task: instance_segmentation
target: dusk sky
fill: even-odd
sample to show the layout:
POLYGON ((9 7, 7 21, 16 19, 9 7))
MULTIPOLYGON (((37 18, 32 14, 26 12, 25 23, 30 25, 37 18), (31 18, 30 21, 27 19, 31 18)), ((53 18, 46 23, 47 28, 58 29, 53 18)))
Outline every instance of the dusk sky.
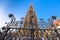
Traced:
POLYGON ((18 21, 19 19, 20 21, 21 17, 25 17, 27 11, 29 8, 31 2, 32 4, 38 19, 42 18, 46 20, 45 21, 53 15, 57 16, 57 18, 60 18, 60 1, 58 0, 0 0, 0 29, 4 24, 4 23, 9 21, 10 20, 8 16, 9 13, 15 14, 14 15, 18 21))

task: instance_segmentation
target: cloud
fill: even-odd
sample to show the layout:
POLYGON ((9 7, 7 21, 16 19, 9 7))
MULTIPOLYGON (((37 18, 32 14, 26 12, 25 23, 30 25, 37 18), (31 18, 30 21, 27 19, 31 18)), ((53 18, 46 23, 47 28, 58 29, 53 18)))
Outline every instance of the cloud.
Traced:
POLYGON ((6 24, 3 22, 5 22, 5 18, 4 15, 5 17, 4 12, 4 7, 2 6, 0 6, 0 28, 4 27, 2 26, 6 24))
POLYGON ((0 29, 4 24, 4 17, 2 16, 4 16, 0 11, 0 29))

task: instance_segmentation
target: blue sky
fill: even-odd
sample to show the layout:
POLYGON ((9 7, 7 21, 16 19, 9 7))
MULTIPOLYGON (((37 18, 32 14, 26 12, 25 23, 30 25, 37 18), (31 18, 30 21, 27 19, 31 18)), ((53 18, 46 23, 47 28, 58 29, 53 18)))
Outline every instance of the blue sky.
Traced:
POLYGON ((27 11, 30 5, 31 2, 32 4, 38 19, 42 18, 46 20, 53 15, 57 16, 57 18, 60 18, 60 14, 59 16, 60 12, 60 1, 58 0, 0 0, 0 22, 3 22, 1 23, 0 24, 1 25, 5 24, 4 23, 4 22, 9 21, 8 15, 9 13, 13 13, 18 21, 19 20, 20 20, 21 17, 25 17, 27 11))

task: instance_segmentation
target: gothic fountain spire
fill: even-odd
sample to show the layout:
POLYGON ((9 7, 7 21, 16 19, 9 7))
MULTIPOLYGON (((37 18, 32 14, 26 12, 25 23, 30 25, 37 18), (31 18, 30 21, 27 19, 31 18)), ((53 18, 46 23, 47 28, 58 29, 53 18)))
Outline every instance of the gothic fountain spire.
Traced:
POLYGON ((32 26, 30 26, 32 21, 33 25, 33 28, 38 28, 37 23, 37 18, 35 12, 33 8, 32 3, 30 3, 30 6, 27 12, 27 14, 25 18, 25 25, 24 23, 25 28, 30 28, 32 26))

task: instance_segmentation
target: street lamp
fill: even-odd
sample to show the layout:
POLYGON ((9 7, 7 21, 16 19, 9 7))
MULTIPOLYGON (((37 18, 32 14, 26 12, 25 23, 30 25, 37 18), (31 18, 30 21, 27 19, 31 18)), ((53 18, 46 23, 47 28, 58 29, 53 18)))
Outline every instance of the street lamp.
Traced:
POLYGON ((13 14, 9 14, 9 18, 13 17, 13 14))
POLYGON ((54 20, 56 19, 56 16, 54 16, 50 17, 54 20))
POLYGON ((11 23, 13 23, 17 20, 16 19, 13 14, 9 14, 9 18, 11 18, 11 23))
POLYGON ((22 17, 20 23, 21 24, 20 27, 23 27, 24 21, 24 17, 22 17))

